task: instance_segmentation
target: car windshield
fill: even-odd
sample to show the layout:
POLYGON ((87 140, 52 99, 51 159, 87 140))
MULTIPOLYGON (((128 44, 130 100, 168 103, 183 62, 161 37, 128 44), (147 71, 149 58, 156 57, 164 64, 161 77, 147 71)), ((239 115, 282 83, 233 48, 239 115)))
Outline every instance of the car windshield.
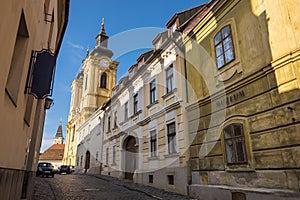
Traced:
POLYGON ((51 163, 39 163, 39 167, 52 167, 51 163))

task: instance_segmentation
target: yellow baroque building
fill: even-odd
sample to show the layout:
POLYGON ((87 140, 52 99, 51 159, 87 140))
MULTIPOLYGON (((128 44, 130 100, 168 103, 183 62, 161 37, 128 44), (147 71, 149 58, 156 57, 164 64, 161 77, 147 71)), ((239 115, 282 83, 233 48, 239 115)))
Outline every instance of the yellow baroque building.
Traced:
POLYGON ((213 0, 208 3, 204 9, 179 28, 183 36, 186 58, 187 85, 189 97, 187 106, 189 133, 194 139, 190 149, 191 176, 190 195, 203 199, 299 199, 300 139, 300 111, 300 41, 299 18, 300 2, 296 0, 275 1, 253 0, 213 0))
POLYGON ((62 164, 76 166, 76 159, 77 147, 80 142, 78 135, 78 128, 87 121, 87 120, 97 109, 110 99, 112 95, 112 88, 114 88, 116 84, 116 75, 117 67, 119 63, 111 60, 113 52, 107 48, 109 38, 106 34, 104 27, 104 18, 100 32, 96 37, 96 45, 91 51, 87 50, 86 58, 83 60, 81 69, 72 83, 72 93, 69 116, 68 117, 68 123, 66 129, 66 141, 63 162, 62 164))
POLYGON ((35 173, 39 156, 46 110, 49 106, 51 92, 52 88, 50 86, 53 79, 53 71, 68 21, 69 7, 69 0, 12 0, 1 2, 0 11, 0 41, 1 45, 0 54, 0 64, 1 68, 0 79, 0 123, 1 127, 0 156, 0 199, 31 199, 33 190, 35 173))

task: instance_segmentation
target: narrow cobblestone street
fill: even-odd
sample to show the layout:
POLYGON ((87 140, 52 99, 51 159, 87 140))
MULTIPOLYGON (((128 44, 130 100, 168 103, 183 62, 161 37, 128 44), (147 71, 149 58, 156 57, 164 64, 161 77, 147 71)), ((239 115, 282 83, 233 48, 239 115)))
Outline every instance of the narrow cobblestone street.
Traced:
POLYGON ((63 200, 68 199, 73 200, 111 199, 119 199, 117 200, 126 199, 141 199, 145 200, 156 199, 191 199, 187 197, 162 190, 147 186, 122 181, 111 177, 98 175, 55 175, 55 178, 43 178, 37 177, 36 179, 34 191, 34 199, 37 200, 43 199, 44 200, 63 200))

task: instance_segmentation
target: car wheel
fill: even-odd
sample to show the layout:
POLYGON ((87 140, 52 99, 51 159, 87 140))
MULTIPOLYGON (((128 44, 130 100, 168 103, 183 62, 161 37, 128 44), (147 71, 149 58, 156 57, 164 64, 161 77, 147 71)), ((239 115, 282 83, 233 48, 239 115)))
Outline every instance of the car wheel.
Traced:
POLYGON ((54 174, 53 173, 51 177, 54 178, 54 174))

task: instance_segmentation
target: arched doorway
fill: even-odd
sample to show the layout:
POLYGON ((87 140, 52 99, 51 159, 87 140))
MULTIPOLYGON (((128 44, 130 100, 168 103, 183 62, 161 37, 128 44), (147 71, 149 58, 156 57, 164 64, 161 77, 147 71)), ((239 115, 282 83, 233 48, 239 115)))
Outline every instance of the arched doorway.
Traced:
POLYGON ((125 179, 133 180, 133 175, 137 165, 137 155, 138 149, 135 137, 132 136, 128 136, 125 140, 123 144, 124 156, 125 175, 125 179))
POLYGON ((87 172, 87 169, 91 168, 90 167, 90 153, 88 150, 86 153, 85 166, 85 172, 87 172))

